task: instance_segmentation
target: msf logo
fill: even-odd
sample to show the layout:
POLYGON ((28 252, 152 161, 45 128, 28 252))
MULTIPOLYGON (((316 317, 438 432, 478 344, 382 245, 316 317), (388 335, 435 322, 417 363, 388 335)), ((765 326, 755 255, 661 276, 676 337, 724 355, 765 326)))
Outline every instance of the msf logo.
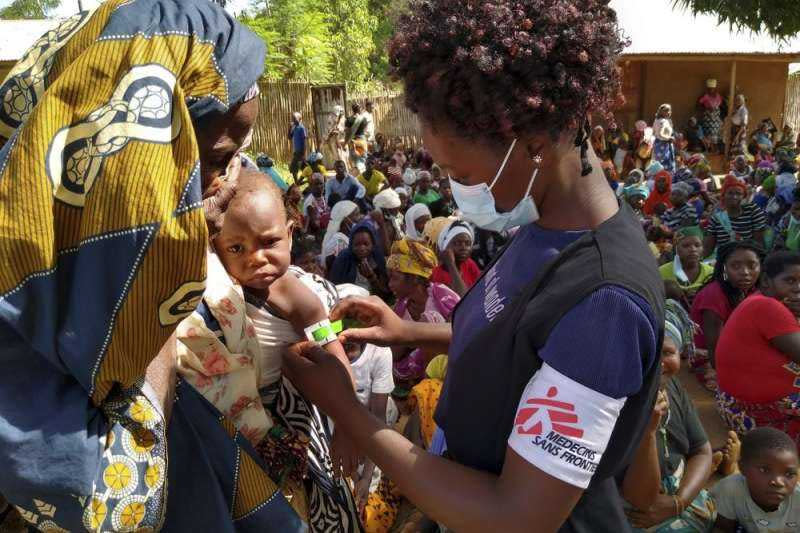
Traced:
POLYGON ((574 438, 583 438, 584 431, 574 426, 580 421, 575 413, 575 405, 553 399, 558 395, 558 388, 554 386, 547 391, 547 398, 536 398, 530 399, 525 402, 529 407, 521 408, 518 412, 514 424, 518 434, 535 436, 548 433, 550 429, 564 436, 574 438))

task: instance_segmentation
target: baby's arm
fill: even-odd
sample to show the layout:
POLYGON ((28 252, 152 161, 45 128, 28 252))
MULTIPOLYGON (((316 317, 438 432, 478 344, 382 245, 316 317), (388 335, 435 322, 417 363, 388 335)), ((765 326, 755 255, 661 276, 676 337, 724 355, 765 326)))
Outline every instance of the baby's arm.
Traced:
MULTIPOLYGON (((268 303, 290 322, 297 333, 305 338, 305 328, 329 317, 319 298, 293 274, 287 273, 273 283, 270 287, 268 303)), ((357 450, 347 436, 335 430, 330 450, 334 473, 337 477, 341 471, 347 476, 354 476, 360 461, 357 450)), ((324 345, 325 350, 338 359, 347 368, 355 392, 355 380, 347 356, 341 343, 337 340, 324 345)))
MULTIPOLYGON (((274 282, 270 287, 269 292, 268 303, 290 322, 297 334, 305 338, 305 328, 329 317, 319 298, 299 279, 291 273, 287 273, 274 282)), ((348 370, 353 378, 348 359, 340 341, 336 340, 324 346, 326 350, 342 362, 348 370)))

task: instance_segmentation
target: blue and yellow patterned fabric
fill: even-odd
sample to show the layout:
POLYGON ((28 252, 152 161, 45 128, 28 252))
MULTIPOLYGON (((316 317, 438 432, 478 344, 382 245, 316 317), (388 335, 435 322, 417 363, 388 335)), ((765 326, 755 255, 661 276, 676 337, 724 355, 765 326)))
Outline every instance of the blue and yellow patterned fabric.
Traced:
POLYGON ((0 491, 38 531, 62 531, 298 531, 306 527, 270 480, 253 449, 218 412, 192 389, 179 382, 169 429, 151 388, 142 380, 146 369, 182 319, 192 312, 204 292, 207 234, 202 209, 199 158, 193 123, 212 113, 222 113, 241 100, 263 71, 264 43, 207 0, 109 0, 93 12, 79 13, 40 38, 0 85, 0 431, 0 491))

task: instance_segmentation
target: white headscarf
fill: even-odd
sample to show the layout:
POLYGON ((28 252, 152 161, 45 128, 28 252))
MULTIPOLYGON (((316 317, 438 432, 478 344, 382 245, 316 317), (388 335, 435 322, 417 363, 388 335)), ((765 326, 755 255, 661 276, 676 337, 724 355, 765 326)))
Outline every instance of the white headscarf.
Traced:
POLYGON ((439 233, 437 246, 440 253, 444 251, 456 236, 463 234, 465 234, 469 236, 471 240, 475 240, 472 232, 468 225, 458 220, 454 220, 445 228, 439 233))
POLYGON ((405 214, 406 234, 409 238, 416 240, 422 240, 423 236, 418 232, 415 226, 415 221, 420 218, 426 215, 430 217, 431 213, 427 205, 419 203, 411 206, 405 214))
POLYGON ((411 186, 415 184, 418 178, 415 170, 408 166, 404 172, 402 177, 403 181, 407 186, 411 186))
POLYGON ((344 219, 350 215, 359 208, 353 201, 343 200, 336 203, 331 210, 331 214, 322 245, 322 257, 323 259, 331 255, 337 255, 341 249, 342 245, 346 248, 349 244, 349 237, 339 230, 344 219))
POLYGON ((382 191, 375 196, 373 202, 374 207, 380 209, 390 209, 399 208, 401 205, 401 201, 398 193, 394 190, 389 188, 382 191))

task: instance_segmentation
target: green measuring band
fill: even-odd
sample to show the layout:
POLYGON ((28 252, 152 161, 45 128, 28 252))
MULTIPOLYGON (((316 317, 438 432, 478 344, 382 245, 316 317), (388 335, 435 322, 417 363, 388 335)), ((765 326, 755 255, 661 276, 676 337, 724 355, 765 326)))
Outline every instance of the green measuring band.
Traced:
POLYGON ((315 330, 312 333, 313 340, 317 342, 321 342, 327 339, 331 336, 335 336, 336 332, 332 324, 331 327, 322 327, 315 330))

